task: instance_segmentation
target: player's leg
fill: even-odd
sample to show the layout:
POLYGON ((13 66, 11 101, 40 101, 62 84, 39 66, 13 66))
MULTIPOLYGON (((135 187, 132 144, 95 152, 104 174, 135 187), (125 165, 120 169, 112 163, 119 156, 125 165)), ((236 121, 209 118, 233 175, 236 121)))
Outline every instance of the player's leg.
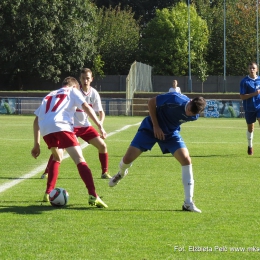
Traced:
POLYGON ((182 171, 182 179, 184 190, 184 199, 183 210, 197 212, 201 213, 201 209, 200 211, 195 205, 193 201, 194 187, 194 180, 193 175, 192 164, 188 149, 187 148, 183 140, 179 134, 180 133, 177 133, 168 140, 166 141, 158 141, 158 143, 163 153, 169 153, 169 152, 178 160, 181 165, 182 171))
POLYGON ((173 156, 178 160, 181 165, 182 171, 182 180, 184 188, 185 198, 185 202, 190 203, 192 202, 193 195, 194 189, 194 183, 192 167, 191 160, 189 153, 187 148, 179 148, 174 152, 173 156))
MULTIPOLYGON (((253 140, 254 128, 254 124, 256 121, 256 117, 258 117, 258 115, 254 112, 245 112, 245 117, 247 125, 247 130, 246 135, 248 143, 248 147, 247 151, 248 155, 253 155, 253 140)), ((260 113, 259 116, 260 118, 260 113)))
POLYGON ((141 154, 143 152, 140 149, 133 146, 129 146, 129 147, 126 153, 122 159, 121 160, 119 166, 119 171, 120 175, 125 176, 127 174, 129 166, 130 168, 132 164, 141 154))
POLYGON ((112 177, 109 183, 109 187, 113 187, 118 184, 119 181, 126 176, 128 172, 128 168, 131 167, 132 164, 134 160, 140 156, 142 152, 140 149, 130 145, 126 153, 121 160, 119 164, 119 170, 117 174, 112 177))
POLYGON ((93 195, 93 196, 97 197, 96 190, 95 192, 95 187, 92 174, 90 169, 87 164, 83 156, 80 146, 74 146, 66 148, 66 150, 76 165, 79 173, 88 190, 89 195, 93 195))
POLYGON ((153 132, 151 131, 146 131, 138 130, 127 151, 121 160, 119 166, 119 172, 115 175, 112 178, 109 183, 109 186, 112 187, 116 185, 121 179, 127 175, 128 171, 128 169, 137 158, 144 152, 148 150, 151 150, 154 145, 157 141, 158 139, 155 138, 153 132))
POLYGON ((53 159, 52 153, 49 158, 48 162, 43 174, 41 175, 41 179, 47 179, 48 175, 49 168, 51 163, 53 159))
POLYGON ((106 208, 107 206, 99 197, 96 192, 93 177, 91 171, 86 162, 83 156, 80 146, 73 146, 66 148, 66 150, 73 160, 77 166, 79 174, 80 174, 81 178, 85 184, 88 191, 89 197, 89 204, 94 206, 94 205, 101 208, 106 208))
POLYGON ((53 160, 50 161, 48 177, 46 191, 44 195, 43 201, 49 201, 49 194, 51 190, 55 188, 56 183, 59 172, 59 169, 60 163, 63 157, 63 149, 59 149, 59 140, 60 136, 59 136, 61 132, 54 132, 56 133, 51 133, 47 135, 43 136, 43 138, 45 142, 50 150, 52 154, 53 160))
POLYGON ((108 173, 108 155, 106 143, 104 141, 100 136, 99 132, 92 126, 88 126, 90 127, 75 127, 74 129, 76 136, 81 138, 86 142, 87 142, 92 145, 98 149, 99 156, 99 160, 101 165, 101 171, 102 169, 101 178, 104 179, 110 179, 111 177, 108 173))
POLYGON ((184 201, 183 210, 191 211, 201 213, 201 209, 200 211, 195 205, 193 201, 194 189, 194 182, 192 165, 188 150, 185 146, 184 148, 180 148, 176 150, 173 154, 174 157, 178 160, 181 165, 182 169, 182 181, 184 188, 184 193, 185 197, 184 201))
POLYGON ((248 151, 247 149, 248 155, 253 155, 253 139, 254 127, 254 123, 250 124, 247 124, 247 130, 246 134, 248 143, 248 151))
POLYGON ((49 194, 55 187, 59 173, 59 169, 63 156, 63 149, 59 149, 58 147, 51 147, 50 149, 52 153, 52 159, 48 167, 48 171, 47 185, 43 201, 49 201, 49 194))
POLYGON ((93 138, 88 141, 90 144, 97 148, 99 155, 99 159, 101 166, 102 173, 101 174, 101 178, 104 179, 110 179, 111 177, 108 172, 108 155, 107 148, 106 144, 103 139, 100 138, 100 136, 93 138))

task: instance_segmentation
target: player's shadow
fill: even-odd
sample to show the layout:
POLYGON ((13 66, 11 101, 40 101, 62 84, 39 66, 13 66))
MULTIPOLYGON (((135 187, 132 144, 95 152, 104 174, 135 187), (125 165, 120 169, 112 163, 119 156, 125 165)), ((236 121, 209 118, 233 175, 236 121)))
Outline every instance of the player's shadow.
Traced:
MULTIPOLYGON (((216 154, 198 155, 194 155, 190 154, 190 157, 193 158, 208 158, 215 157, 224 158, 229 157, 236 158, 245 157, 240 155, 242 154, 228 154, 222 153, 224 154, 216 154)), ((174 157, 170 154, 164 155, 166 154, 156 155, 152 155, 143 153, 139 158, 161 158, 168 159, 166 158, 171 158, 174 157)), ((122 158, 122 156, 112 156, 115 157, 122 158)), ((258 159, 260 158, 258 157, 253 157, 258 159)), ((253 158, 252 156, 251 158, 253 158)))
MULTIPOLYGON (((26 180, 24 179, 28 180, 27 179, 31 180, 35 180, 39 181, 41 179, 38 177, 31 177, 27 178, 29 177, 24 178, 20 177, 1 177, 0 175, 0 179, 7 180, 26 180)), ((59 176, 58 179, 80 179, 80 177, 79 176, 71 177, 65 177, 59 176)))
MULTIPOLYGON (((68 205, 61 207, 54 207, 52 206, 48 203, 39 202, 38 201, 39 205, 19 206, 20 205, 14 206, 13 204, 17 202, 13 201, 8 201, 8 202, 8 204, 12 204, 12 205, 6 205, 7 201, 0 201, 0 214, 3 213, 10 213, 22 215, 37 215, 41 214, 45 212, 56 210, 105 210, 103 209, 89 206, 83 207, 82 206, 78 207, 73 205, 68 205)), ((29 201, 24 201, 20 203, 26 203, 29 201)))
POLYGON ((221 158, 226 157, 241 157, 237 154, 210 154, 206 155, 190 155, 191 158, 200 158, 213 157, 217 157, 221 158))
MULTIPOLYGON (((91 210, 106 212, 159 212, 185 212, 179 209, 128 209, 106 209, 94 207, 86 206, 69 205, 62 207, 53 207, 49 204, 43 203, 39 205, 20 206, 18 205, 16 206, 12 205, 2 205, 6 203, 1 202, 0 200, 0 214, 3 213, 9 213, 21 215, 39 215, 45 213, 43 212, 47 212, 55 210, 78 210, 76 211, 82 210, 86 211, 91 210)), ((8 201, 8 204, 10 203, 14 203, 16 202, 8 201)))
POLYGON ((39 180, 39 178, 37 177, 29 177, 31 178, 25 177, 27 178, 19 177, 6 177, 8 176, 5 177, 1 176, 0 179, 7 180, 18 180, 31 179, 35 179, 39 180))
MULTIPOLYGON (((215 157, 221 157, 219 158, 226 157, 240 157, 240 155, 236 154, 215 154, 199 155, 194 155, 190 154, 190 157, 193 158, 197 157, 198 158, 215 157)), ((174 157, 170 154, 164 155, 166 154, 158 155, 152 155, 146 154, 148 155, 143 154, 139 157, 142 158, 140 157, 153 158, 163 158, 167 159, 168 158, 172 158, 174 157)))
MULTIPOLYGON (((39 205, 20 206, 19 205, 15 206, 14 205, 10 206, 5 206, 1 205, 0 208, 0 214, 3 213, 10 213, 24 215, 29 215, 27 214, 36 215, 44 213, 42 212, 51 211, 55 209, 55 208, 51 206, 39 205)), ((0 204, 2 204, 1 202, 0 200, 0 204)))

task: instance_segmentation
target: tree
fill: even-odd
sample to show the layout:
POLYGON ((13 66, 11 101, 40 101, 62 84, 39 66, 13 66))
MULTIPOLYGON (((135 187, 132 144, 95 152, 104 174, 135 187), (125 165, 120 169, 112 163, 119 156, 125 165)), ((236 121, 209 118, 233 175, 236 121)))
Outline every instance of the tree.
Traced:
POLYGON ((248 0, 226 0, 226 14, 225 18, 226 26, 226 36, 225 40, 226 46, 226 61, 224 61, 224 6, 223 0, 214 1, 214 6, 210 9, 211 18, 207 18, 210 34, 208 54, 206 59, 209 67, 209 74, 214 75, 223 75, 224 69, 224 62, 226 63, 226 75, 243 75, 247 72, 246 68, 249 61, 255 61, 257 56, 256 37, 256 2, 248 0))
POLYGON ((256 61, 257 56, 256 27, 256 2, 248 0, 240 0, 235 3, 231 3, 227 5, 227 33, 226 43, 227 61, 226 59, 227 67, 227 75, 244 75, 247 71, 247 66, 250 61, 256 61))
POLYGON ((72 1, 58 0, 54 1, 42 0, 35 1, 31 0, 16 0, 12 1, 2 0, 0 7, 0 67, 2 72, 9 74, 13 77, 19 77, 22 83, 23 77, 34 76, 58 82, 62 73, 73 73, 79 70, 86 62, 90 61, 96 52, 95 46, 96 32, 95 21, 96 7, 87 0, 70 0, 72 1))
POLYGON ((145 26, 149 21, 155 17, 156 11, 158 9, 162 10, 160 9, 171 7, 176 4, 182 1, 183 0, 131 0, 133 1, 125 0, 118 1, 114 0, 94 0, 94 3, 99 7, 104 7, 108 8, 110 7, 114 8, 119 5, 120 5, 122 9, 125 9, 130 7, 134 14, 135 19, 140 21, 141 26, 145 26))
POLYGON ((204 60, 200 60, 202 61, 199 61, 197 65, 195 74, 197 75, 202 84, 202 89, 201 87, 202 91, 201 91, 203 94, 204 90, 204 83, 207 79, 208 78, 207 71, 208 70, 207 67, 207 62, 204 60))
MULTIPOLYGON (((167 9, 157 10, 155 18, 151 20, 143 31, 141 43, 142 62, 147 63, 154 67, 154 74, 161 75, 174 75, 179 76, 188 74, 188 22, 187 5, 183 3, 179 3, 173 9, 167 9)), ((197 15, 195 8, 191 5, 190 9, 191 39, 191 52, 192 72, 196 72, 197 61, 203 62, 204 56, 207 50, 208 38, 209 37, 206 22, 197 15)))
POLYGON ((209 41, 208 45, 209 47, 207 51, 206 58, 205 58, 207 62, 208 72, 211 75, 223 75, 223 70, 224 62, 223 51, 224 47, 223 44, 224 40, 223 35, 223 0, 217 0, 213 1, 209 4, 203 3, 207 0, 194 0, 197 9, 199 14, 206 20, 209 32, 209 41))
POLYGON ((105 74, 109 74, 113 75, 118 74, 127 74, 129 70, 132 63, 136 60, 138 51, 139 39, 140 35, 139 34, 140 31, 138 22, 133 17, 134 14, 132 13, 131 9, 121 10, 120 5, 115 8, 104 8, 99 9, 98 14, 98 23, 97 21, 98 33, 97 43, 98 52, 104 64, 103 70, 105 74))

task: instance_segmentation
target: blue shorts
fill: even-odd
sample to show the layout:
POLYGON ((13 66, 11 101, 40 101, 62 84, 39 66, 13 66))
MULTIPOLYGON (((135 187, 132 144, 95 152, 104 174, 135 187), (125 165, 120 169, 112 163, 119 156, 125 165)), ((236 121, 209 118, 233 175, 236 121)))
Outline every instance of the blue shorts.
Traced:
POLYGON ((134 138, 131 143, 131 146, 135 147, 139 149, 144 152, 151 149, 157 142, 163 154, 169 153, 174 154, 175 151, 180 148, 186 148, 186 146, 183 140, 179 134, 180 133, 176 133, 172 136, 164 140, 160 140, 154 137, 154 133, 147 130, 139 130, 136 134, 134 138))
POLYGON ((245 112, 245 116, 246 122, 247 124, 251 124, 255 123, 257 118, 260 118, 260 110, 253 112, 245 112))

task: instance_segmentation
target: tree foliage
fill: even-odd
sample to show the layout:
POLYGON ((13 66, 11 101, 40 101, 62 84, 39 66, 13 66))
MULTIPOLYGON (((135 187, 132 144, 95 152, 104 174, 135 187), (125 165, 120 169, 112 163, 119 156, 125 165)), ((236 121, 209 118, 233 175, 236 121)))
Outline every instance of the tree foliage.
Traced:
POLYGON ((256 25, 256 5, 255 1, 245 0, 241 0, 235 4, 228 4, 227 9, 226 36, 226 52, 227 57, 226 61, 227 71, 227 75, 244 75, 247 71, 247 64, 251 61, 256 61, 257 56, 256 25))
POLYGON ((226 61, 226 75, 243 75, 247 72, 246 70, 248 62, 252 60, 256 60, 257 53, 256 30, 256 3, 249 0, 226 0, 226 14, 224 18, 224 5, 223 1, 220 1, 211 8, 211 19, 207 18, 210 32, 209 43, 210 48, 208 49, 207 62, 209 69, 209 74, 214 75, 223 75, 224 71, 224 64, 226 61), (224 48, 224 21, 225 19, 226 39, 225 37, 226 52, 224 48), (224 53, 225 52, 226 59, 224 62, 224 53))
POLYGON ((97 21, 98 33, 97 44, 98 52, 104 64, 103 70, 108 74, 127 74, 131 65, 137 57, 139 41, 139 35, 140 31, 138 22, 133 17, 133 13, 130 9, 121 10, 120 5, 115 8, 104 8, 99 9, 98 14, 98 23, 97 21))
POLYGON ((0 6, 0 66, 3 71, 11 75, 20 77, 33 75, 58 82, 60 78, 61 73, 77 71, 86 61, 90 61, 93 56, 96 52, 94 44, 96 36, 95 20, 96 10, 95 6, 87 0, 58 0, 54 1, 44 0, 16 0, 12 1, 2 0, 0 6))
MULTIPOLYGON (((187 5, 183 3, 178 3, 175 8, 169 9, 157 10, 156 17, 149 22, 143 33, 143 37, 141 43, 143 61, 154 67, 154 74, 163 75, 187 75, 188 71, 188 24, 187 5)), ((190 23, 191 55, 192 71, 195 71, 198 61, 203 62, 205 53, 206 53, 208 40, 208 31, 206 22, 197 15, 195 8, 191 5, 190 10, 190 23)))
MULTIPOLYGON (((153 74, 164 75, 188 75, 188 0, 124 0, 120 1, 110 0, 58 0, 54 1, 46 0, 14 0, 10 1, 2 0, 0 4, 0 66, 2 74, 10 75, 11 79, 20 79, 21 85, 25 78, 32 77, 41 78, 58 82, 63 75, 69 74, 76 75, 80 67, 85 66, 91 67, 96 75, 127 74, 132 63, 136 60, 146 63, 154 67, 153 74)), ((202 82, 206 80, 207 75, 222 75, 225 62, 227 75, 245 75, 248 62, 257 58, 256 25, 256 1, 246 0, 190 0, 191 63, 192 75, 198 76, 202 82), (226 5, 226 59, 224 62, 224 1, 226 5)))
POLYGON ((141 25, 146 25, 149 21, 155 17, 156 11, 157 9, 162 10, 160 9, 171 7, 176 4, 182 1, 183 0, 132 0, 134 1, 126 0, 120 0, 122 1, 114 0, 94 0, 94 2, 98 7, 102 7, 103 6, 107 8, 111 7, 114 8, 119 5, 120 5, 122 9, 125 9, 129 7, 131 8, 134 14, 134 18, 141 21, 141 25))

